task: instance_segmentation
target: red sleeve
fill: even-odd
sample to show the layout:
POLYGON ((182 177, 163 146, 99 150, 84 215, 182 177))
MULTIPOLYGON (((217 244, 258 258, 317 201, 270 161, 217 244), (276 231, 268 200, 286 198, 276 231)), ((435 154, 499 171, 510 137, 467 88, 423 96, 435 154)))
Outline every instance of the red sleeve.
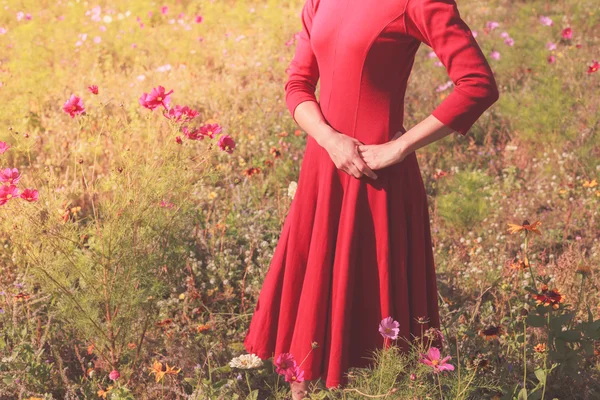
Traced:
POLYGON ((434 110, 432 114, 443 123, 464 136, 479 117, 487 109, 499 98, 498 88, 492 71, 481 49, 472 34, 469 28, 460 16, 455 0, 408 0, 404 16, 406 29, 406 33, 432 48, 441 62, 447 68, 448 75, 454 84, 454 89, 434 110))
POLYGON ((286 103, 290 113, 294 117, 295 108, 301 103, 305 101, 310 100, 317 102, 315 95, 316 86, 319 79, 319 71, 316 59, 311 47, 310 38, 310 34, 314 12, 314 7, 313 0, 306 0, 301 12, 302 29, 298 36, 296 47, 295 54, 287 70, 288 78, 285 84, 285 93, 286 103))

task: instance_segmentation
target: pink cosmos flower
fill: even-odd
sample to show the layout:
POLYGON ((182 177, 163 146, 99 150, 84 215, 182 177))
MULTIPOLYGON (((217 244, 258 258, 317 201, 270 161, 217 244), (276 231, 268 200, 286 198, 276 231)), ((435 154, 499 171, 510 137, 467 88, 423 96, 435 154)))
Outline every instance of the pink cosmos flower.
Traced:
POLYGON ((205 124, 200 127, 200 129, 201 133, 210 137, 211 139, 221 132, 222 128, 218 123, 213 123, 215 124, 205 124))
POLYGON ((509 33, 505 31, 503 32, 499 35, 503 38, 507 38, 509 37, 509 33))
POLYGON ((551 41, 547 42, 546 47, 547 49, 553 51, 551 50, 555 50, 557 46, 556 43, 550 42, 551 41))
POLYGON ((6 152, 11 146, 6 143, 7 142, 0 141, 0 155, 6 152))
POLYGON ((71 116, 71 118, 74 118, 76 114, 81 114, 85 112, 84 105, 81 98, 73 94, 63 105, 63 110, 71 116))
POLYGON ((476 38, 478 34, 477 31, 471 31, 473 37, 476 38))
POLYGON ((515 45, 514 44, 514 40, 512 38, 508 37, 503 41, 508 45, 511 46, 515 45))
POLYGON ((166 93, 165 92, 165 88, 159 85, 157 88, 152 89, 151 93, 145 93, 140 97, 139 102, 142 106, 152 110, 162 105, 166 109, 168 110, 168 106, 170 102, 170 98, 169 95, 174 92, 172 90, 166 93))
POLYGON ((556 59, 554 55, 550 55, 547 60, 549 64, 550 64, 554 63, 556 59))
POLYGON ((37 190, 28 188, 23 191, 20 196, 23 200, 30 202, 34 202, 38 200, 39 198, 39 194, 37 190))
POLYGON ((3 35, 7 33, 9 31, 6 28, 2 27, 0 27, 0 35, 3 35))
POLYGON ((567 39, 571 39, 572 37, 572 29, 569 27, 565 28, 564 28, 561 33, 562 38, 567 39))
POLYGON ((4 205, 5 204, 11 199, 19 197, 19 193, 18 188, 14 185, 4 185, 0 186, 0 205, 4 205))
POLYGON ((547 26, 552 26, 553 24, 553 23, 552 19, 546 16, 540 16, 539 19, 540 23, 547 26))
POLYGON ((451 371, 454 370, 454 366, 446 362, 451 359, 450 355, 440 360, 440 349, 431 346, 427 354, 420 354, 420 362, 427 365, 432 367, 434 373, 438 373, 442 371, 447 370, 451 371))
POLYGON ((486 24, 486 28, 489 28, 487 29, 492 30, 498 27, 499 27, 499 23, 495 21, 488 21, 486 24))
POLYGON ((203 17, 199 15, 195 17, 195 22, 197 23, 201 23, 203 21, 203 17))
POLYGON ((180 136, 176 136, 175 141, 176 139, 176 143, 181 145, 182 143, 183 145, 183 142, 180 136))
POLYGON ((499 60, 500 58, 500 53, 497 51, 492 51, 490 54, 490 56, 492 59, 499 60))
POLYGON ((88 87, 88 90, 92 93, 96 95, 98 94, 98 86, 96 85, 92 85, 88 87))
POLYGON ((204 139, 204 136, 198 128, 191 128, 191 129, 184 125, 181 129, 182 132, 188 139, 193 140, 200 140, 204 139))
POLYGON ((16 17, 18 21, 20 21, 24 18, 25 14, 21 11, 19 11, 18 13, 17 11, 16 17))
POLYGON ((384 338, 395 340, 398 336, 399 332, 399 322, 395 321, 391 316, 385 318, 380 322, 379 327, 379 331, 384 338))
POLYGON ((163 115, 167 118, 175 121, 176 122, 187 121, 192 119, 198 116, 198 112, 194 110, 189 108, 188 106, 184 106, 176 105, 176 106, 168 110, 168 112, 163 112, 163 115))
POLYGON ((168 8, 167 6, 163 6, 162 8, 161 6, 161 12, 164 16, 165 15, 168 13, 168 8))
POLYGON ((587 71, 588 74, 598 71, 600 68, 600 64, 597 60, 593 60, 591 65, 589 67, 587 71))
POLYGON ((285 381, 288 382, 303 382, 304 380, 304 371, 302 370, 301 370, 298 366, 287 369, 285 373, 285 381))
POLYGON ((175 205, 175 204, 171 202, 164 200, 163 199, 160 203, 160 207, 164 208, 168 208, 170 209, 176 206, 175 205))
POLYGON ((284 374, 288 370, 297 367, 297 363, 292 354, 288 353, 280 353, 278 357, 277 357, 275 361, 276 371, 279 374, 284 374))
POLYGON ((223 135, 219 138, 218 145, 223 151, 225 151, 230 154, 232 153, 234 148, 235 148, 235 143, 231 137, 227 135, 223 135))
POLYGON ((9 185, 14 185, 18 184, 19 181, 21 176, 17 168, 5 168, 7 169, 0 170, 0 182, 5 183, 9 185))
POLYGON ((118 370, 112 370, 109 375, 109 378, 114 381, 118 380, 120 376, 120 374, 118 370))

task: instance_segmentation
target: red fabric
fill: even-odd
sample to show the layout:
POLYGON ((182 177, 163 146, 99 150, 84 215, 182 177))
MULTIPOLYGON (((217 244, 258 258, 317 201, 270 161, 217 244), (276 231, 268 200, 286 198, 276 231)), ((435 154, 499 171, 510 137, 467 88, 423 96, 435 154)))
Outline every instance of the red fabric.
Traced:
MULTIPOLYGON (((327 387, 346 385, 348 368, 370 366, 371 351, 384 345, 378 328, 381 319, 390 316, 400 322, 400 336, 409 339, 432 327, 439 327, 436 279, 426 194, 415 152, 408 154, 402 162, 376 171, 379 179, 364 177, 357 179, 336 168, 328 154, 312 137, 308 136, 295 195, 283 225, 280 237, 264 281, 244 343, 246 350, 264 359, 289 351, 300 364, 308 381, 322 377, 327 387), (416 317, 425 317, 430 322, 420 325, 416 317), (311 351, 311 342, 317 342, 319 347, 311 351)), ((378 0, 377 5, 361 0, 307 0, 302 10, 302 28, 285 86, 287 108, 292 116, 298 104, 305 101, 317 101, 327 122, 335 129, 366 143, 385 143, 398 131, 403 130, 404 95, 416 52, 422 41, 431 45, 456 85, 453 91, 432 113, 463 136, 477 119, 498 97, 495 81, 488 64, 458 13, 455 3, 449 0, 378 0), (318 80, 320 84, 319 100, 314 96, 318 80)), ((407 350, 407 345, 399 339, 396 343, 407 350)))

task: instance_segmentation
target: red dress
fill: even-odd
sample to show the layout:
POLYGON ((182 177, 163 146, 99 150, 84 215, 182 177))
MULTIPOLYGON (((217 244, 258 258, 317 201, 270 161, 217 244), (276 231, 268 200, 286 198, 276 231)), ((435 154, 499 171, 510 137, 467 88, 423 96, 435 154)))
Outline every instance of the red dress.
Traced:
MULTIPOLYGON (((417 317, 430 319, 422 328, 439 327, 436 280, 426 194, 415 152, 411 153, 401 162, 376 171, 377 180, 365 176, 359 179, 337 169, 327 152, 308 135, 295 195, 282 228, 280 237, 263 284, 244 343, 247 351, 265 360, 288 351, 301 364, 305 380, 323 379, 327 387, 346 385, 348 368, 369 366, 372 349, 383 346, 383 338, 377 329, 381 320, 389 315, 400 323, 400 335, 409 338, 422 332, 417 317), (312 342, 319 346, 309 354, 312 342)), ((317 101, 327 122, 336 130, 368 144, 388 142, 403 127, 404 95, 416 52, 422 42, 433 49, 454 83, 454 89, 431 113, 463 136, 484 111, 498 99, 498 90, 490 66, 468 27, 461 18, 454 0, 306 0, 301 14, 302 28, 285 87, 287 107, 292 116, 297 105, 305 101, 317 101), (315 89, 320 77, 319 102, 315 96, 315 89)))

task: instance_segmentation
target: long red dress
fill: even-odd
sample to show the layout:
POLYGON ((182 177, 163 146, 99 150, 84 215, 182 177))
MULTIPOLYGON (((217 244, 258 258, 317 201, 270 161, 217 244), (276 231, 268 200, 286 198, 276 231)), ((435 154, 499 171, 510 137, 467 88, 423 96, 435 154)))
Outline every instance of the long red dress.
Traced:
MULTIPOLYGON (((308 135, 295 196, 287 215, 244 342, 247 351, 265 360, 289 351, 301 365, 305 380, 323 379, 327 387, 347 385, 347 368, 370 366, 372 350, 383 345, 383 338, 377 329, 381 320, 389 315, 400 323, 400 335, 409 338, 420 335, 422 326, 416 321, 417 316, 430 319, 422 328, 439 327, 436 279, 426 194, 415 152, 409 153, 402 162, 376 171, 377 180, 365 176, 359 179, 337 169, 327 152, 308 135), (319 346, 309 354, 312 342, 319 346)), ((454 0, 306 0, 301 14, 302 28, 285 87, 287 108, 293 117, 297 105, 305 101, 317 101, 327 122, 336 130, 368 144, 387 143, 403 127, 404 95, 416 52, 422 42, 433 49, 454 83, 454 89, 431 113, 463 136, 484 111, 498 99, 498 90, 490 66, 468 27, 461 18, 454 0), (318 102, 314 94, 319 79, 321 87, 318 102)))

